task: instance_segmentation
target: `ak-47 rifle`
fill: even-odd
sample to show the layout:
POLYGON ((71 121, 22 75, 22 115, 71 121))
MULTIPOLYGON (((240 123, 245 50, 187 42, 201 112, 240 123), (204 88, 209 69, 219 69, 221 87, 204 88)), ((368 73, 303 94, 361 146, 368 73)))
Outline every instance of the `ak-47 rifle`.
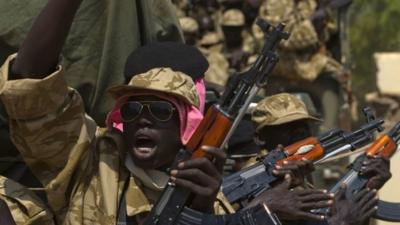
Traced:
POLYGON ((339 129, 334 129, 317 137, 310 137, 285 147, 283 150, 277 149, 270 151, 267 156, 259 159, 257 163, 245 169, 224 178, 222 185, 222 190, 230 203, 237 203, 243 206, 247 201, 252 199, 271 187, 274 182, 280 178, 273 175, 272 171, 276 164, 282 164, 284 160, 288 161, 309 160, 317 163, 344 152, 351 151, 366 145, 374 140, 374 135, 375 131, 383 131, 382 124, 385 122, 381 119, 376 119, 367 107, 364 112, 367 118, 367 123, 357 130, 347 133, 339 129))
MULTIPOLYGON (((261 52, 256 61, 248 71, 244 72, 225 93, 220 102, 210 107, 202 121, 185 147, 185 149, 180 150, 175 159, 172 168, 177 168, 178 162, 192 158, 206 157, 211 158, 205 151, 200 148, 203 146, 209 146, 223 148, 226 144, 233 132, 244 115, 248 106, 260 88, 266 85, 267 79, 278 60, 275 50, 282 39, 287 39, 289 34, 283 31, 285 25, 281 24, 275 27, 271 26, 264 20, 258 19, 257 23, 263 31, 265 35, 265 44, 261 52)), ((177 186, 170 180, 146 220, 144 225, 157 225, 155 224, 170 225, 175 224, 180 214, 186 205, 190 204, 192 194, 188 189, 177 186)))
MULTIPOLYGON (((390 158, 395 153, 398 148, 398 144, 400 140, 400 121, 386 134, 385 134, 380 137, 366 150, 364 154, 358 157, 350 166, 347 172, 333 187, 330 191, 330 193, 337 193, 342 183, 346 184, 346 197, 351 198, 355 194, 365 188, 369 180, 368 178, 360 174, 360 171, 364 161, 373 156, 381 156, 386 158, 390 158)), ((400 203, 392 203, 381 201, 379 201, 378 206, 378 210, 375 216, 376 218, 385 220, 387 221, 400 222, 400 203)), ((321 209, 319 210, 313 210, 313 212, 321 214, 326 214, 328 211, 328 209, 321 209)))

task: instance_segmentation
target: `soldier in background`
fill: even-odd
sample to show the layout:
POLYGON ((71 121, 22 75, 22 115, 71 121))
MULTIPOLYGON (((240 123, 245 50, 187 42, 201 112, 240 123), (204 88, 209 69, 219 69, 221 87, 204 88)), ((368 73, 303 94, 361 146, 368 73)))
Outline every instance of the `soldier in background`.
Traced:
POLYGON ((309 81, 313 81, 322 73, 331 73, 337 76, 342 73, 342 67, 339 62, 333 59, 325 49, 323 43, 320 42, 318 34, 313 24, 312 19, 317 8, 317 0, 311 0, 297 1, 295 0, 272 0, 264 2, 260 9, 260 16, 264 18, 268 21, 274 24, 284 21, 286 24, 286 29, 291 34, 288 40, 284 41, 280 47, 280 61, 274 70, 274 74, 278 76, 284 76, 290 79, 304 79, 309 81))
POLYGON ((223 46, 223 42, 220 36, 215 32, 210 32, 205 34, 199 42, 199 48, 202 53, 206 58, 209 63, 209 67, 205 74, 205 81, 216 84, 224 87, 229 77, 229 63, 226 59, 222 52, 223 46))
POLYGON ((256 134, 255 138, 258 145, 263 148, 269 150, 276 148, 279 145, 287 146, 302 139, 312 136, 311 122, 321 122, 321 120, 310 115, 304 103, 295 96, 287 93, 282 93, 276 95, 270 96, 260 101, 252 113, 252 120, 256 125, 256 134))
POLYGON ((185 43, 189 45, 195 46, 198 38, 199 36, 199 25, 195 19, 191 17, 181 17, 179 20, 184 37, 185 43))
POLYGON ((254 53, 254 39, 251 38, 251 34, 245 30, 245 17, 242 11, 235 9, 230 9, 225 11, 222 17, 221 21, 221 25, 224 37, 225 43, 224 54, 229 62, 230 64, 230 68, 234 71, 242 71, 246 65, 247 59, 250 55, 254 53))

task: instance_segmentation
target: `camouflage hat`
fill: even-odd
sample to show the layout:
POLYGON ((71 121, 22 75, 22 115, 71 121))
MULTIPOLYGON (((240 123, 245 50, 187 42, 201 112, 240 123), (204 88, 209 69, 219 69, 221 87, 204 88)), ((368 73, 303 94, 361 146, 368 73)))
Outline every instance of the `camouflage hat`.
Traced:
POLYGON ((266 98, 259 102, 257 106, 254 110, 252 114, 252 121, 257 124, 257 131, 266 126, 270 126, 279 125, 305 119, 313 121, 322 121, 314 117, 309 114, 304 103, 299 99, 295 96, 287 93, 283 93, 275 95, 266 98))
POLYGON ((200 102, 195 85, 191 77, 181 72, 174 71, 170 68, 154 68, 145 73, 140 74, 133 76, 129 83, 126 85, 118 85, 110 88, 108 91, 114 98, 118 98, 130 92, 138 92, 147 90, 161 92, 169 94, 174 96, 184 101, 189 104, 199 108, 200 102))
POLYGON ((215 45, 216 44, 221 43, 222 39, 216 32, 207 32, 209 33, 204 34, 200 41, 199 42, 200 45, 203 46, 215 45))
POLYGON ((199 31, 199 27, 198 23, 194 18, 190 17, 183 17, 179 19, 180 24, 183 32, 186 33, 195 33, 199 31))
POLYGON ((225 12, 224 13, 222 17, 221 25, 226 26, 243 26, 245 23, 245 17, 242 11, 237 9, 230 9, 225 12))

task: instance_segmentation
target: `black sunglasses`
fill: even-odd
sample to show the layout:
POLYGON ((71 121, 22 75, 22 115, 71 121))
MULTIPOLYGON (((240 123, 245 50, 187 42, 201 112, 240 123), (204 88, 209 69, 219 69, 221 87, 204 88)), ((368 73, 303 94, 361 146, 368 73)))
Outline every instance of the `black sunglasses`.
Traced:
POLYGON ((152 117, 159 121, 163 122, 167 122, 168 121, 172 118, 173 114, 176 109, 175 108, 171 103, 164 101, 128 101, 122 105, 120 110, 121 114, 122 121, 125 122, 130 122, 134 121, 139 118, 139 117, 142 113, 144 106, 146 106, 152 117))

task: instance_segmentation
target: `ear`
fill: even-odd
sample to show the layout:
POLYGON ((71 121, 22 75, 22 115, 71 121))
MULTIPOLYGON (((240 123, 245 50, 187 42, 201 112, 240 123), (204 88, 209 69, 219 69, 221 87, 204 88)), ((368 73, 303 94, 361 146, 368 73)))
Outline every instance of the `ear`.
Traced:
POLYGON ((265 141, 261 139, 259 134, 257 131, 254 135, 253 140, 257 146, 258 145, 260 147, 265 147, 266 143, 265 141))

